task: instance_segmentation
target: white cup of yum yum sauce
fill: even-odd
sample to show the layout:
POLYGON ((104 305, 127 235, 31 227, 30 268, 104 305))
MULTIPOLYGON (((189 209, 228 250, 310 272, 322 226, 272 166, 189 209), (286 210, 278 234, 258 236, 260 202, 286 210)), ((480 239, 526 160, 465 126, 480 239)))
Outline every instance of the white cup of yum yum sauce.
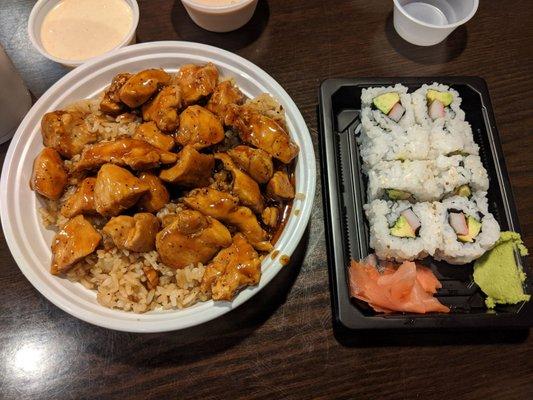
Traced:
POLYGON ((216 32, 227 32, 235 30, 246 24, 252 17, 257 6, 258 0, 181 0, 186 10, 190 17, 198 26, 209 31, 216 32))
POLYGON ((139 18, 139 9, 136 0, 39 0, 32 9, 28 23, 28 34, 33 45, 41 54, 49 59, 69 67, 76 67, 89 60, 109 52, 126 46, 135 42, 135 36, 139 18))

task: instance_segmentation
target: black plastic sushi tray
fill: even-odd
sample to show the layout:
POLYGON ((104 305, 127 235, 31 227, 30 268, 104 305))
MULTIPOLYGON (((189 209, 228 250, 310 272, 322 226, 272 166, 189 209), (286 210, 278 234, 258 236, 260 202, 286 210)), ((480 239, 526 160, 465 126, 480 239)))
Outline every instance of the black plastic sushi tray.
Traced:
MULTIPOLYGON (((334 317, 336 322, 347 328, 361 330, 386 329, 423 329, 516 328, 533 326, 533 302, 498 307, 494 310, 489 310, 485 307, 483 294, 472 279, 473 265, 452 265, 429 258, 422 262, 430 267, 443 286, 436 295, 441 302, 451 308, 451 314, 380 314, 373 311, 366 303, 350 297, 348 281, 348 267, 351 259, 359 260, 370 254, 368 224, 363 211, 366 195, 365 178, 362 173, 355 131, 359 123, 361 89, 373 86, 388 86, 400 83, 406 86, 412 91, 426 83, 438 82, 448 85, 457 90, 462 98, 461 108, 465 111, 467 121, 471 124, 475 141, 480 146, 480 156, 489 176, 490 186, 488 194, 489 208, 503 229, 520 232, 516 210, 486 83, 483 79, 476 77, 438 77, 410 78, 375 78, 329 79, 322 83, 319 93, 319 113, 321 166, 327 235, 328 256, 334 317)), ((527 276, 526 291, 532 293, 533 272, 526 262, 526 258, 520 258, 520 262, 527 276)))

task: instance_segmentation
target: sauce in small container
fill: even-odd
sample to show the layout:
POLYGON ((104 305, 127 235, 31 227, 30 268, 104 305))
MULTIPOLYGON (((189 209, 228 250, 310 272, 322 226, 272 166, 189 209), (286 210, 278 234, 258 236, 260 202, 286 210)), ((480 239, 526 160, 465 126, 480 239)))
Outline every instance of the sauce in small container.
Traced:
POLYGON ((47 57, 68 66, 77 66, 87 60, 132 43, 135 39, 135 32, 138 21, 138 8, 136 0, 39 0, 32 11, 28 26, 31 41, 40 52, 47 57))
POLYGON ((207 30, 215 32, 227 32, 235 30, 246 24, 252 17, 256 8, 258 0, 182 0, 183 5, 191 18, 197 25, 207 30))

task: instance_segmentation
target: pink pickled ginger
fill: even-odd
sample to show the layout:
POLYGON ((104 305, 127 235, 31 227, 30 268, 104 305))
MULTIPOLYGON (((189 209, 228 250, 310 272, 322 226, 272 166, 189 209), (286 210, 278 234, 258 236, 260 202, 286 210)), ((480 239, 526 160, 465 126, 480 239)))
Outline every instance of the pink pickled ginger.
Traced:
POLYGON ((350 290, 352 296, 368 303, 375 311, 387 313, 398 312, 410 312, 417 313, 438 312, 447 313, 451 310, 439 302, 433 295, 442 286, 430 269, 408 261, 402 263, 399 267, 395 268, 392 263, 386 263, 384 270, 380 273, 375 266, 352 260, 349 270, 350 290))

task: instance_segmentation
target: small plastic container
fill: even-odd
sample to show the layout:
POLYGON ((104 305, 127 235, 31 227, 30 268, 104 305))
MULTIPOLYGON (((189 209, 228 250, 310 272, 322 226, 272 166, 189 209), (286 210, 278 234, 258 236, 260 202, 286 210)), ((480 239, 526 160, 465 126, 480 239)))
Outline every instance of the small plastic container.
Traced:
POLYGON ((454 30, 459 26, 464 24, 473 17, 477 10, 479 4, 479 0, 394 0, 394 9, 393 18, 395 30, 405 40, 413 44, 421 46, 429 46, 437 44, 441 42, 454 30))
POLYGON ((240 0, 234 4, 222 5, 211 5, 193 0, 181 0, 187 12, 192 20, 200 27, 209 31, 216 32, 227 32, 235 30, 246 24, 252 17, 257 6, 258 0, 240 0))
MULTIPOLYGON (((28 22, 28 34, 31 42, 35 49, 39 51, 42 55, 51 60, 70 68, 74 68, 96 57, 94 57, 82 60, 68 60, 59 58, 52 55, 43 47, 41 40, 41 27, 45 17, 53 7, 55 7, 60 0, 38 0, 31 11, 28 22)), ((132 25, 130 30, 120 43, 112 49, 107 52, 112 51, 129 45, 135 43, 136 39, 136 32, 139 20, 139 8, 136 0, 124 0, 131 7, 132 13, 132 25)))

